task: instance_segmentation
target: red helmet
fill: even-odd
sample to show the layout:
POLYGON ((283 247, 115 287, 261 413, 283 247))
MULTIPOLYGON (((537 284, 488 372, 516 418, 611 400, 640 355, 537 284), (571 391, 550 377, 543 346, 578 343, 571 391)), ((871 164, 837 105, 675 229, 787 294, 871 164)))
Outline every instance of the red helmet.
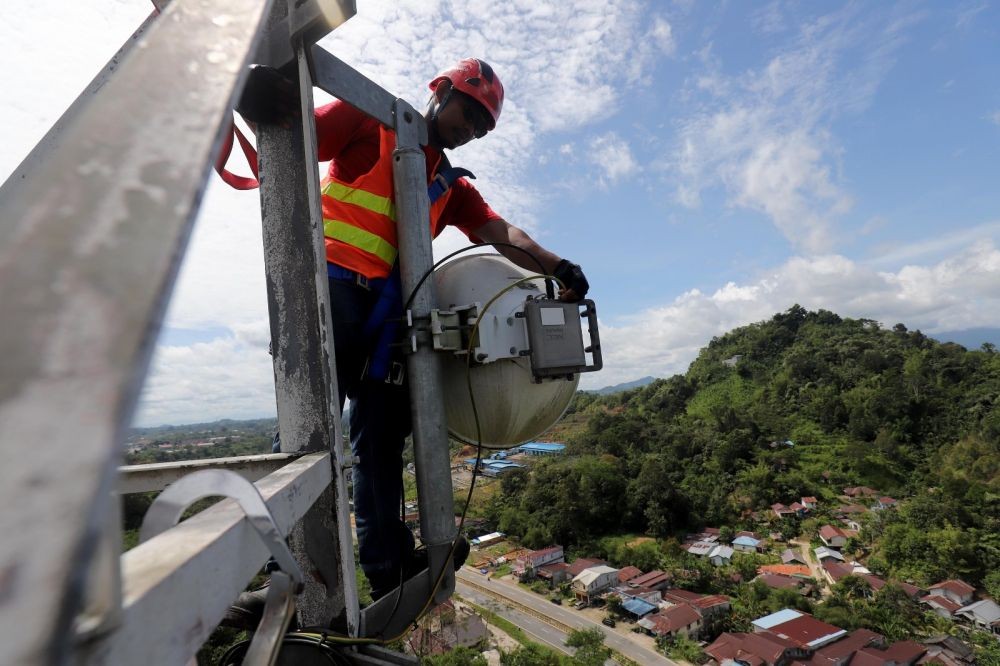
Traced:
POLYGON ((429 83, 430 90, 435 90, 440 82, 446 79, 450 80, 454 88, 470 96, 482 105, 488 112, 492 120, 491 131, 495 126, 501 111, 504 95, 503 85, 489 64, 479 59, 473 58, 467 58, 460 61, 453 67, 442 72, 429 83))

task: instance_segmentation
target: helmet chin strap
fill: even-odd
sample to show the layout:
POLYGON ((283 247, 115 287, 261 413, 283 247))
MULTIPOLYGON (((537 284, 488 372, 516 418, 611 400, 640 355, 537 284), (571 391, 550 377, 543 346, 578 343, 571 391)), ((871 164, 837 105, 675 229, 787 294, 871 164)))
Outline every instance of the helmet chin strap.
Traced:
POLYGON ((451 99, 453 88, 449 88, 444 97, 435 107, 430 118, 430 127, 434 134, 437 140, 437 143, 440 143, 440 134, 438 130, 438 114, 448 103, 451 99))

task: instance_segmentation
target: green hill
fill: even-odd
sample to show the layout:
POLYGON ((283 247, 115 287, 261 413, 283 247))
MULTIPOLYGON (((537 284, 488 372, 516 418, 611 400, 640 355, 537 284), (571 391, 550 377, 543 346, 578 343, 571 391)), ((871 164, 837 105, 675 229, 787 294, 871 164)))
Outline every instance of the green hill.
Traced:
POLYGON ((810 312, 797 306, 764 322, 739 328, 709 342, 687 373, 614 395, 579 394, 570 412, 581 425, 566 432, 570 456, 504 482, 505 490, 492 499, 488 514, 502 530, 524 537, 530 545, 551 541, 585 547, 613 533, 638 532, 666 538, 706 525, 760 526, 761 512, 775 502, 790 503, 805 495, 817 496, 826 507, 836 505, 844 487, 864 485, 904 501, 899 511, 882 513, 861 534, 871 552, 869 562, 886 573, 921 581, 956 574, 975 582, 1000 566, 1000 357, 992 348, 970 351, 954 343, 941 343, 899 324, 888 331, 872 320, 842 318, 828 311, 810 312))

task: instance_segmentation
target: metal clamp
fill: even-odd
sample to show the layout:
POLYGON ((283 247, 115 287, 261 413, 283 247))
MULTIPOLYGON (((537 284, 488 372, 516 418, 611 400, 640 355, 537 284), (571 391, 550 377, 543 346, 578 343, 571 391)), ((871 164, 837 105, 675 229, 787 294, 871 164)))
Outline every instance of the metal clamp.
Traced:
POLYGON ((264 542, 281 569, 272 573, 262 618, 243 661, 248 666, 275 665, 283 637, 294 613, 296 595, 302 591, 304 577, 256 486, 236 473, 228 470, 201 470, 187 475, 168 487, 156 498, 147 511, 140 529, 140 544, 175 526, 187 508, 196 501, 210 496, 224 496, 235 500, 245 513, 251 525, 264 542))

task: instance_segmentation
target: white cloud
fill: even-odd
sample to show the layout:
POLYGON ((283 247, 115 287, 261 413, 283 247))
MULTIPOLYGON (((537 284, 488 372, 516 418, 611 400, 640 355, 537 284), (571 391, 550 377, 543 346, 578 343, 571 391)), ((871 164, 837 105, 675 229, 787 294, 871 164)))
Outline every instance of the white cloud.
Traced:
POLYGON ((656 17, 653 21, 652 26, 649 32, 649 39, 654 44, 664 53, 669 55, 674 53, 676 49, 676 44, 674 38, 671 24, 665 19, 661 17, 656 17))
POLYGON ((601 321, 601 339, 604 356, 604 371, 583 376, 583 387, 594 388, 632 380, 646 375, 667 376, 685 371, 700 349, 714 337, 742 325, 765 320, 797 303, 810 310, 827 309, 843 316, 874 319, 888 326, 900 322, 928 333, 1000 325, 1000 252, 992 240, 982 239, 936 263, 927 265, 906 265, 891 273, 838 255, 791 258, 782 265, 743 284, 729 283, 708 294, 695 289, 684 293, 671 302, 613 322, 601 321))
POLYGON ((274 381, 271 360, 266 351, 266 338, 263 348, 237 336, 181 347, 157 347, 149 377, 143 389, 134 422, 144 426, 211 421, 224 418, 257 418, 275 415, 274 381))
POLYGON ((604 172, 598 182, 603 186, 616 183, 622 179, 636 173, 638 169, 638 165, 631 152, 629 145, 614 132, 609 132, 593 139, 590 143, 589 160, 604 172))
MULTIPOLYGON (((764 66, 727 76, 709 44, 697 54, 705 70, 690 77, 685 93, 697 110, 681 122, 676 149, 667 169, 675 183, 677 201, 688 207, 700 206, 701 191, 722 186, 731 204, 764 213, 794 245, 809 252, 829 252, 835 237, 833 226, 837 218, 851 208, 852 198, 841 184, 837 166, 841 151, 830 131, 833 119, 844 113, 854 113, 866 108, 887 71, 909 21, 886 19, 881 27, 877 17, 863 16, 851 8, 802 26, 797 36, 774 54, 764 66), (852 64, 860 55, 861 65, 852 64)), ((776 26, 773 12, 760 15, 761 27, 771 30, 776 26)))

